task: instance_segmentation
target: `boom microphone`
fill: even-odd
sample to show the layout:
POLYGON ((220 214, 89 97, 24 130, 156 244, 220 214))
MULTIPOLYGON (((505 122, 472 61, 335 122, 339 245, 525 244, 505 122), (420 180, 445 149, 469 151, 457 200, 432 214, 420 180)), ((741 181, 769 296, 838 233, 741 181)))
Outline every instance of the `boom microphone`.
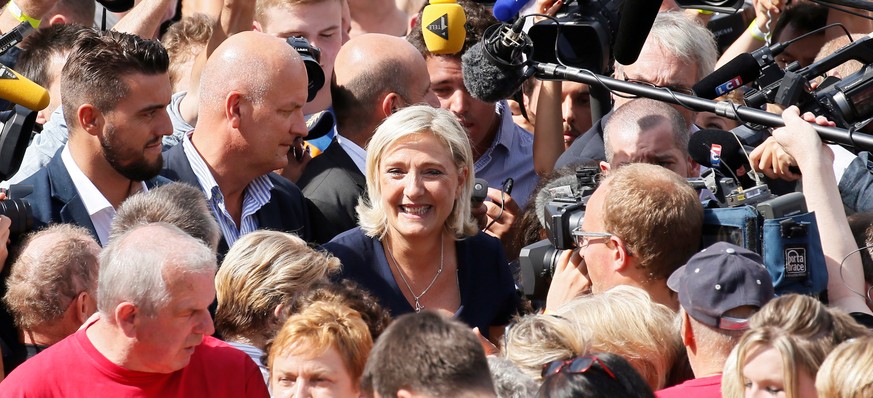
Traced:
POLYGON ((44 109, 49 105, 50 99, 48 91, 44 88, 24 77, 10 68, 0 64, 0 98, 32 110, 37 111, 44 109))
POLYGON ((660 8, 661 4, 661 0, 625 0, 622 6, 620 19, 614 47, 614 56, 616 61, 624 65, 629 65, 634 63, 637 59, 649 33, 660 8))
POLYGON ((493 14, 496 19, 502 22, 510 22, 530 0, 498 0, 494 3, 493 14))
POLYGON ((454 0, 431 0, 422 12, 421 23, 422 35, 428 51, 434 54, 453 54, 459 52, 463 47, 466 36, 465 24, 466 19, 463 7, 454 0))
POLYGON ((524 67, 526 63, 523 57, 523 53, 529 56, 533 46, 528 36, 522 32, 524 19, 520 17, 510 28, 507 24, 493 25, 486 30, 482 41, 470 47, 462 57, 462 71, 465 86, 472 96, 484 102, 495 102, 508 98, 518 90, 526 77, 524 67))
POLYGON ((764 67, 775 62, 775 56, 781 53, 788 46, 783 43, 776 43, 770 46, 764 46, 749 53, 743 53, 737 56, 727 63, 708 75, 691 88, 698 97, 709 99, 713 99, 728 93, 748 83, 753 82, 758 79, 764 67))

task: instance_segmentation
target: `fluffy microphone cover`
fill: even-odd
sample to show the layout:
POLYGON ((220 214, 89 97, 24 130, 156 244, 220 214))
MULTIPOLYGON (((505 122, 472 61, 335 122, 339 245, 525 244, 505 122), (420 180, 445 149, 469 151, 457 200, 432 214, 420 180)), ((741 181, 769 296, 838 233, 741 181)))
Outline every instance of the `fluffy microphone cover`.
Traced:
POLYGON ((462 70, 465 87, 473 97, 485 102, 496 102, 510 97, 521 87, 523 72, 523 67, 514 68, 507 66, 497 66, 485 53, 484 43, 480 42, 469 48, 462 57, 462 70))

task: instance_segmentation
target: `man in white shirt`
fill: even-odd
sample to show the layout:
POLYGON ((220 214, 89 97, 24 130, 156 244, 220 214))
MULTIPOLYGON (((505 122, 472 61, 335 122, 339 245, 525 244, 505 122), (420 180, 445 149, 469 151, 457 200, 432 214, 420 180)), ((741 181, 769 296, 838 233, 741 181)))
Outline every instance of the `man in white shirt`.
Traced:
POLYGON ((157 176, 162 167, 161 138, 173 131, 165 106, 170 102, 171 91, 167 70, 169 61, 167 53, 157 41, 145 40, 133 35, 111 31, 104 32, 92 31, 83 33, 62 72, 61 89, 64 93, 62 104, 70 135, 67 145, 55 155, 47 166, 20 184, 33 186, 33 192, 25 198, 32 206, 36 230, 50 223, 71 223, 86 227, 104 247, 108 242, 110 225, 116 208, 130 195, 158 184, 157 176))

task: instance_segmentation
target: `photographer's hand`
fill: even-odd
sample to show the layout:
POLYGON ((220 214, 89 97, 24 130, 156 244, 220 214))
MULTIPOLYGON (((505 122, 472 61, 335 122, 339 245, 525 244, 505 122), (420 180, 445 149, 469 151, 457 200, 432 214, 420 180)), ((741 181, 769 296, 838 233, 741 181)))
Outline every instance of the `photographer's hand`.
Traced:
POLYGON ((796 181, 802 176, 790 170, 790 166, 797 166, 796 160, 772 137, 768 137, 765 141, 753 150, 749 155, 751 164, 755 170, 763 173, 768 177, 772 179, 782 179, 788 181, 796 181))
POLYGON ((591 293, 591 282, 588 276, 588 272, 586 264, 579 252, 579 250, 565 250, 561 255, 556 266, 549 288, 546 301, 546 311, 550 312, 576 297, 591 293))

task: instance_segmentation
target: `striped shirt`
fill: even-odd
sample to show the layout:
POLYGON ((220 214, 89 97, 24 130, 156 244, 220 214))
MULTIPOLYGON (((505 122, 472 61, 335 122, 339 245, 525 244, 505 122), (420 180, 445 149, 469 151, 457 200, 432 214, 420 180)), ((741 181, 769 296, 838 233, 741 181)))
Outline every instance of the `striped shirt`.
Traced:
POLYGON ((185 155, 191 166, 192 170, 196 176, 202 190, 205 194, 211 210, 217 221, 227 245, 231 247, 234 242, 242 236, 258 229, 259 227, 255 214, 260 208, 270 201, 273 185, 269 178, 266 174, 252 180, 246 188, 243 197, 241 220, 241 226, 238 227, 226 208, 223 194, 205 162, 194 147, 190 139, 192 133, 188 132, 183 139, 182 143, 185 155))

